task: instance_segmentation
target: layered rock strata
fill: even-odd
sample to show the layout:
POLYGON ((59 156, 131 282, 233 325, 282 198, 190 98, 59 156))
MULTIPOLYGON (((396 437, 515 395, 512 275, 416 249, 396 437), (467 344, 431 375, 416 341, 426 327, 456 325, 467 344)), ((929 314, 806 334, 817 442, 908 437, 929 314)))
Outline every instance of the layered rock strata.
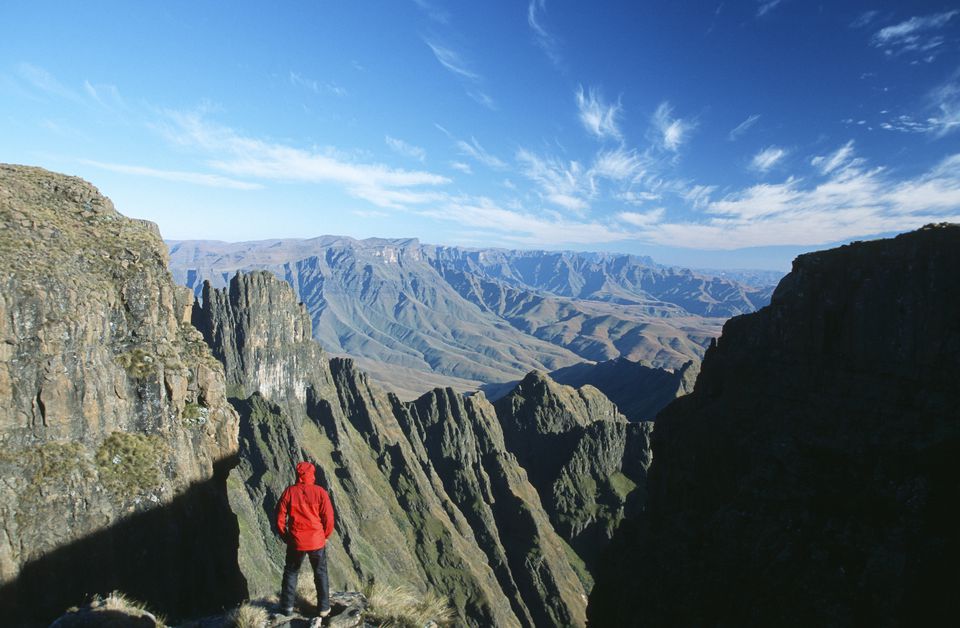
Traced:
POLYGON ((236 524, 226 504, 223 473, 216 472, 237 452, 239 417, 226 400, 223 370, 189 320, 191 293, 175 285, 167 270, 167 252, 155 224, 124 218, 90 183, 35 168, 0 165, 0 532, 0 616, 14 624, 43 623, 87 594, 120 588, 173 614, 212 608, 242 596, 244 589, 235 561, 236 524))

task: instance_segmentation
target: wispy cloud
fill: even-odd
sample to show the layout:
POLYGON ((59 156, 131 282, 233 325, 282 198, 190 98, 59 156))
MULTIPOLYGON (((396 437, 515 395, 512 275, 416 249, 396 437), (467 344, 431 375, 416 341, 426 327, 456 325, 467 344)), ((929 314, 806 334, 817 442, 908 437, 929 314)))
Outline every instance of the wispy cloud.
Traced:
POLYGON ((385 142, 390 149, 399 154, 416 159, 422 162, 426 159, 426 151, 421 147, 410 144, 402 140, 386 135, 385 142))
POLYGON ((934 53, 944 44, 945 38, 935 32, 946 26, 960 11, 954 10, 925 16, 915 16, 897 24, 885 27, 874 33, 871 41, 875 47, 883 49, 887 55, 897 55, 907 52, 934 53))
POLYGON ((472 169, 469 164, 463 162, 455 161, 450 163, 450 167, 465 174, 471 174, 473 173, 472 169))
POLYGON ((462 140, 456 140, 455 144, 457 148, 462 154, 470 157, 478 162, 495 169, 502 169, 506 168, 506 164, 500 159, 485 150, 475 137, 471 137, 469 142, 462 140))
POLYGON ((669 103, 665 101, 659 105, 652 118, 652 123, 660 145, 665 149, 676 153, 682 144, 689 138, 689 134, 696 126, 696 122, 672 117, 673 110, 669 103))
POLYGON ((484 81, 482 76, 470 68, 459 53, 451 48, 431 40, 424 39, 424 43, 429 47, 440 64, 459 79, 464 86, 468 96, 479 104, 492 110, 497 110, 496 102, 485 90, 481 89, 484 81))
POLYGON ((543 15, 547 12, 546 4, 546 0, 530 0, 527 15, 528 23, 534 34, 535 40, 538 45, 555 65, 559 65, 562 60, 559 49, 559 43, 556 37, 546 29, 543 23, 543 15))
POLYGON ((413 0, 420 10, 431 19, 442 24, 448 24, 451 15, 445 10, 426 0, 413 0))
POLYGON ((879 11, 875 10, 867 10, 859 15, 850 25, 851 28, 862 28, 871 24, 879 14, 879 11))
POLYGON ((705 220, 681 222, 665 220, 642 229, 642 237, 658 243, 695 248, 730 249, 757 246, 793 245, 821 245, 849 239, 916 228, 930 222, 960 221, 960 154, 949 156, 927 172, 911 179, 897 180, 884 168, 864 169, 864 161, 854 155, 851 144, 847 144, 817 163, 819 176, 810 178, 790 177, 781 183, 755 185, 710 202, 704 210, 705 220))
POLYGON ((480 75, 469 69, 466 64, 462 59, 459 53, 440 44, 425 39, 426 45, 430 48, 436 58, 444 68, 458 76, 473 81, 478 81, 481 79, 480 75))
POLYGON ((658 208, 645 212, 621 212, 616 215, 616 218, 621 221, 637 227, 647 227, 655 224, 661 222, 665 214, 665 208, 658 208))
POLYGON ((774 10, 777 6, 781 4, 783 0, 757 0, 758 6, 756 16, 761 17, 774 10))
POLYGON ((437 198, 436 193, 420 188, 440 186, 449 183, 450 179, 441 175, 424 171, 396 169, 378 163, 362 163, 340 156, 333 148, 323 151, 311 150, 249 137, 229 128, 209 122, 199 113, 174 111, 167 114, 169 124, 164 130, 171 141, 209 154, 207 164, 214 169, 236 176, 245 176, 268 180, 319 183, 331 183, 343 186, 347 193, 384 207, 399 207, 403 204, 431 202, 437 198))
POLYGON ((589 208, 592 201, 606 194, 605 187, 612 186, 614 196, 630 192, 630 187, 642 177, 648 164, 648 157, 622 147, 612 150, 599 150, 589 168, 580 162, 563 160, 552 157, 542 157, 522 147, 515 155, 522 174, 538 185, 540 195, 544 203, 581 215, 589 208))
POLYGON ((960 70, 958 70, 946 81, 932 90, 929 97, 937 112, 929 120, 932 132, 939 138, 960 129, 960 70))
POLYGON ((615 139, 622 139, 617 119, 621 112, 621 106, 619 102, 612 104, 606 103, 596 89, 592 88, 586 91, 580 85, 575 94, 580 119, 586 130, 600 139, 610 138, 615 139))
POLYGON ((785 149, 774 146, 770 146, 758 152, 752 159, 750 164, 751 168, 760 172, 765 173, 775 166, 787 154, 785 149))
POLYGON ((43 68, 27 63, 20 63, 17 67, 17 73, 20 78, 33 88, 41 92, 79 104, 84 104, 84 99, 79 93, 69 88, 59 81, 49 72, 43 68))
POLYGON ((596 155, 593 165, 587 175, 593 177, 600 177, 620 181, 636 178, 644 172, 646 165, 646 159, 634 150, 629 150, 622 147, 613 150, 602 150, 596 155))
POLYGON ((246 190, 262 189, 263 185, 232 179, 218 175, 192 172, 164 170, 141 166, 100 162, 91 160, 80 160, 81 163, 105 170, 119 173, 160 179, 170 181, 187 183, 211 187, 246 190))
POLYGON ((321 82, 304 76, 291 70, 289 73, 289 80, 292 85, 310 90, 316 94, 327 92, 339 97, 347 96, 347 89, 333 83, 327 82, 321 82))
POLYGON ((126 109, 126 104, 117 87, 113 85, 107 84, 95 86, 88 81, 84 80, 84 90, 88 97, 107 109, 126 109))
POLYGON ((924 133, 940 138, 960 129, 960 70, 956 70, 947 80, 933 88, 927 95, 927 105, 924 118, 906 114, 892 117, 878 125, 884 130, 911 133, 924 133))
POLYGON ((521 167, 521 171, 524 176, 538 184, 544 202, 579 214, 589 207, 587 200, 592 191, 587 174, 581 164, 576 161, 563 162, 555 159, 541 157, 525 149, 520 148, 515 156, 521 167))
POLYGON ((747 132, 760 118, 760 114, 752 114, 730 131, 728 135, 728 141, 735 141, 747 132))
POLYGON ((851 139, 846 144, 830 155, 822 156, 817 156, 811 159, 811 165, 817 168, 821 173, 826 175, 843 168, 860 165, 862 160, 852 158, 854 154, 854 143, 851 139))
POLYGON ((441 207, 422 210, 417 212, 421 215, 454 222, 461 225, 482 230, 486 234, 485 241, 489 242, 492 233, 505 242, 517 244, 542 246, 549 245, 608 242, 629 239, 632 235, 624 229, 594 221, 572 219, 568 217, 546 214, 537 215, 518 210, 508 209, 485 197, 473 198, 452 198, 441 207))

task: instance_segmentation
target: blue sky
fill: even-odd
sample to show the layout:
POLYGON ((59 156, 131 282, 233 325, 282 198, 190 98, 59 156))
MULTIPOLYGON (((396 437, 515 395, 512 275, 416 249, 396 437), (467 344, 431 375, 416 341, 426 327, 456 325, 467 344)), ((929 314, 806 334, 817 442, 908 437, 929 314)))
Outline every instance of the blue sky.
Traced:
POLYGON ((166 238, 241 240, 338 234, 359 237, 414 237, 437 244, 618 251, 652 255, 658 261, 696 266, 787 269, 798 252, 918 227, 932 221, 960 221, 960 11, 948 2, 814 2, 795 0, 576 2, 571 0, 322 2, 57 2, 6 0, 0 6, 0 161, 31 164, 84 177, 98 186, 124 214, 155 220, 166 238))

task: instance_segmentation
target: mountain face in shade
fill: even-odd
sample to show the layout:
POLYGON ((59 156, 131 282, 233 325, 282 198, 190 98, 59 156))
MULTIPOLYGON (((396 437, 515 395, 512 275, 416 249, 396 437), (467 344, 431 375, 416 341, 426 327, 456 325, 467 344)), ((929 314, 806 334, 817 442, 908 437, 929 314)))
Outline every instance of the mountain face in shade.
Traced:
POLYGON ((170 242, 172 272, 179 281, 199 294, 204 279, 221 288, 237 270, 266 269, 290 283, 311 314, 314 336, 330 353, 350 355, 376 378, 408 399, 440 384, 470 391, 484 384, 517 380, 531 370, 550 371, 587 360, 602 361, 622 357, 676 370, 691 359, 698 361, 727 316, 753 311, 768 301, 771 288, 754 288, 729 279, 656 265, 649 259, 624 255, 465 249, 422 245, 416 240, 363 240, 327 236, 306 240, 276 240, 240 243, 193 241, 170 242))
POLYGON ((89 183, 36 168, 0 165, 0 524, 0 623, 7 625, 44 625, 92 592, 120 589, 175 616, 215 610, 244 596, 245 587, 234 557, 238 528, 226 501, 225 472, 237 450, 239 417, 226 400, 223 370, 189 320, 191 292, 174 284, 166 267, 166 249, 154 224, 125 218, 89 183))
POLYGON ((625 516, 638 514, 645 501, 646 473, 651 461, 650 442, 653 423, 630 423, 602 393, 588 384, 578 390, 556 383, 542 373, 532 372, 513 391, 495 404, 507 445, 527 471, 555 528, 568 541, 592 571, 599 553, 609 544, 615 530, 625 516))
POLYGON ((730 320, 717 344, 707 352, 694 392, 672 403, 657 417, 645 515, 623 526, 599 574, 589 607, 590 625, 934 625, 957 617, 960 553, 960 412, 960 225, 937 225, 886 240, 859 243, 799 257, 766 309, 730 320))
POLYGON ((461 620, 476 625, 519 626, 584 624, 586 589, 571 564, 569 546, 555 530, 523 468, 507 447, 494 408, 480 395, 467 398, 450 390, 435 390, 408 404, 379 390, 347 359, 326 357, 309 335, 309 317, 289 286, 265 272, 234 276, 227 290, 204 289, 202 303, 195 306, 193 320, 225 366, 228 389, 241 417, 239 464, 229 476, 230 501, 241 528, 239 561, 252 594, 268 594, 276 590, 283 562, 283 546, 274 533, 271 515, 282 491, 292 480, 292 467, 299 458, 316 461, 320 469, 318 480, 329 488, 337 513, 337 529, 329 544, 330 573, 334 587, 354 588, 372 579, 387 585, 403 584, 449 596, 461 620))
MULTIPOLYGON (((600 391, 617 406, 618 410, 630 421, 652 421, 659 411, 675 399, 692 391, 699 371, 699 363, 691 361, 676 370, 652 367, 623 357, 595 364, 585 362, 550 372, 549 376, 554 382, 577 388, 589 385, 600 391)), ((496 401, 514 389, 519 382, 506 383, 485 386, 481 388, 490 400, 496 401)))

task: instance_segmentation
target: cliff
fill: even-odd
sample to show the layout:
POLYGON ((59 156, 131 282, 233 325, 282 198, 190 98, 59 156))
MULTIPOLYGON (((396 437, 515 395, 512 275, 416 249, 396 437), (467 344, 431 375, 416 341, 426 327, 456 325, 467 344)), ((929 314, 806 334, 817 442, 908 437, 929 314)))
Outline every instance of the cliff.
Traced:
POLYGON ((119 588, 174 613, 203 611, 240 598, 245 590, 235 561, 236 524, 226 504, 223 467, 238 448, 238 416, 226 400, 223 370, 189 321, 190 293, 174 284, 166 267, 166 249, 154 224, 125 218, 87 182, 34 168, 0 165, 0 478, 0 615, 7 621, 26 624, 45 622, 91 591, 119 588))
POLYGON ((960 387, 960 225, 938 225, 886 240, 859 243, 799 257, 765 309, 729 320, 717 345, 708 350, 694 392, 672 403, 657 418, 646 515, 625 526, 598 577, 589 608, 590 625, 933 625, 957 616, 960 554, 960 484, 960 387))
POLYGON ((402 584, 448 596, 462 621, 478 626, 583 625, 585 591, 570 565, 565 546, 551 526, 535 490, 514 457, 506 450, 492 406, 481 397, 465 398, 450 390, 438 390, 408 404, 375 388, 349 359, 328 359, 309 335, 309 320, 289 285, 264 272, 233 276, 226 291, 204 287, 202 304, 195 304, 193 320, 224 364, 233 402, 241 416, 239 465, 229 477, 230 499, 241 525, 240 562, 253 594, 274 592, 279 580, 283 547, 273 532, 272 512, 282 489, 292 481, 292 466, 297 459, 315 460, 321 471, 319 481, 329 487, 339 519, 329 554, 332 583, 336 588, 357 586, 373 579, 382 584, 402 584))
POLYGON ((569 542, 591 572, 598 555, 609 543, 617 527, 625 516, 638 514, 645 501, 646 472, 651 462, 650 437, 654 427, 651 422, 629 423, 613 403, 591 385, 577 389, 558 384, 544 374, 533 371, 508 395, 496 402, 495 407, 502 425, 506 444, 529 474, 531 483, 536 487, 550 519, 558 533, 569 542))

